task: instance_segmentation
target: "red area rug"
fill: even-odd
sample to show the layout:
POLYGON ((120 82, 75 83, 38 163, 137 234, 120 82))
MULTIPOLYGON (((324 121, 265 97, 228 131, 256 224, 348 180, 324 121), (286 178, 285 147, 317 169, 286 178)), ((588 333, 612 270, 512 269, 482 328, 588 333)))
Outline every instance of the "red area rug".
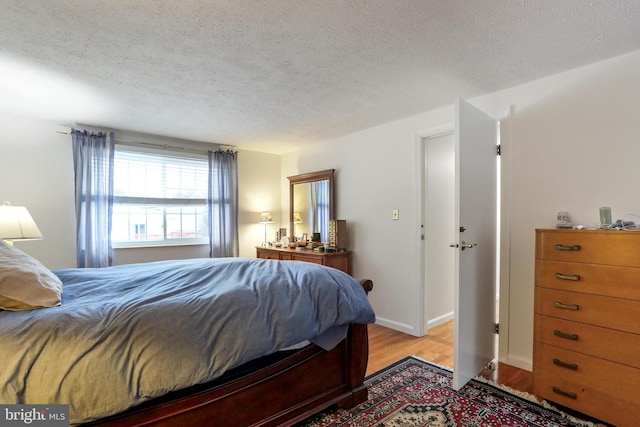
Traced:
POLYGON ((372 426, 397 427, 448 427, 453 426, 476 427, 486 427, 491 426, 510 427, 593 426, 594 424, 569 417, 562 413, 511 393, 503 388, 483 381, 473 380, 459 391, 452 389, 452 372, 448 370, 413 357, 408 357, 365 379, 370 391, 368 401, 350 410, 333 409, 313 417, 298 425, 308 427, 368 427, 372 426))

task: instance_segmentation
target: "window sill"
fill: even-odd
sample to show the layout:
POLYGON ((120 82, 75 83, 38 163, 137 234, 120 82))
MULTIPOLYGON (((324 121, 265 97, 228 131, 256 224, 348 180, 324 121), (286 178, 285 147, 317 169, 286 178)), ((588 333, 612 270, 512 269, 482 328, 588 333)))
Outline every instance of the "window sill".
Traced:
POLYGON ((138 243, 114 244, 112 246, 113 250, 128 249, 157 248, 173 247, 194 246, 208 246, 208 242, 186 242, 166 243, 168 242, 157 243, 142 242, 138 243))

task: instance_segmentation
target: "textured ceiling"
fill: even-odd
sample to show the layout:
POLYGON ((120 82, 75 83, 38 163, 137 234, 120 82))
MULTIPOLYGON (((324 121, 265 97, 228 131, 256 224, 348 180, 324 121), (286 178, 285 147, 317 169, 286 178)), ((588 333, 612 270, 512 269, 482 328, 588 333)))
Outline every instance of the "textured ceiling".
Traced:
POLYGON ((0 109, 56 120, 62 124, 78 123, 234 145, 240 148, 279 153, 453 103, 455 97, 474 97, 593 62, 640 49, 640 1, 612 0, 343 0, 217 0, 132 0, 128 1, 48 0, 0 0, 0 109))

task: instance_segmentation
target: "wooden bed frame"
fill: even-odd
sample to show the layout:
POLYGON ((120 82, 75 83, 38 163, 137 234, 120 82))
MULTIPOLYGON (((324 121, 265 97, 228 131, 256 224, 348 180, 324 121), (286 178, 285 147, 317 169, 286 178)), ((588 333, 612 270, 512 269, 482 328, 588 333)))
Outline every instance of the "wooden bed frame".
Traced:
MULTIPOLYGON (((351 324, 346 338, 330 351, 326 351, 314 345, 295 351, 274 363, 238 376, 224 383, 218 381, 175 393, 166 397, 157 399, 119 414, 88 424, 92 426, 197 426, 201 425, 240 426, 288 426, 305 419, 335 404, 343 408, 349 408, 366 401, 368 392, 364 382, 368 358, 368 341, 367 324, 351 324)), ((373 281, 365 279, 360 282, 367 293, 373 288, 373 281)))

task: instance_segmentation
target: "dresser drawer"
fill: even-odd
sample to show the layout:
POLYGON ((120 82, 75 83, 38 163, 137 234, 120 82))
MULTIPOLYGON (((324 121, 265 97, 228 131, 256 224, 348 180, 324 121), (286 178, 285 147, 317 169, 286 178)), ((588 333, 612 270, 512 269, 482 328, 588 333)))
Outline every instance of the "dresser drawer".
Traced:
POLYGON ((545 260, 537 260, 535 267, 535 278, 537 286, 616 297, 640 301, 640 267, 627 267, 545 260))
POLYGON ((327 263, 326 265, 342 271, 351 271, 351 256, 336 256, 327 258, 327 263))
POLYGON ((640 368, 640 335, 564 320, 535 314, 535 340, 542 343, 585 354, 634 367, 640 368))
POLYGON ((602 420, 621 426, 634 426, 640 416, 640 369, 625 366, 536 342, 534 362, 534 394, 541 397, 591 415, 602 420), (563 364, 576 364, 576 370, 559 366, 563 364))
POLYGON ((318 257, 306 256, 302 254, 291 254, 291 259, 295 261, 301 261, 319 264, 323 264, 323 258, 318 257))
POLYGON ((280 259, 278 253, 273 251, 257 249, 257 258, 266 259, 280 259))
POLYGON ((638 237, 635 232, 588 230, 558 230, 542 232, 538 230, 536 234, 536 258, 539 259, 625 266, 640 267, 640 251, 638 247, 638 237))
POLYGON ((551 289, 537 286, 535 290, 535 312, 543 315, 610 328, 633 333, 640 334, 640 303, 636 301, 551 289))

